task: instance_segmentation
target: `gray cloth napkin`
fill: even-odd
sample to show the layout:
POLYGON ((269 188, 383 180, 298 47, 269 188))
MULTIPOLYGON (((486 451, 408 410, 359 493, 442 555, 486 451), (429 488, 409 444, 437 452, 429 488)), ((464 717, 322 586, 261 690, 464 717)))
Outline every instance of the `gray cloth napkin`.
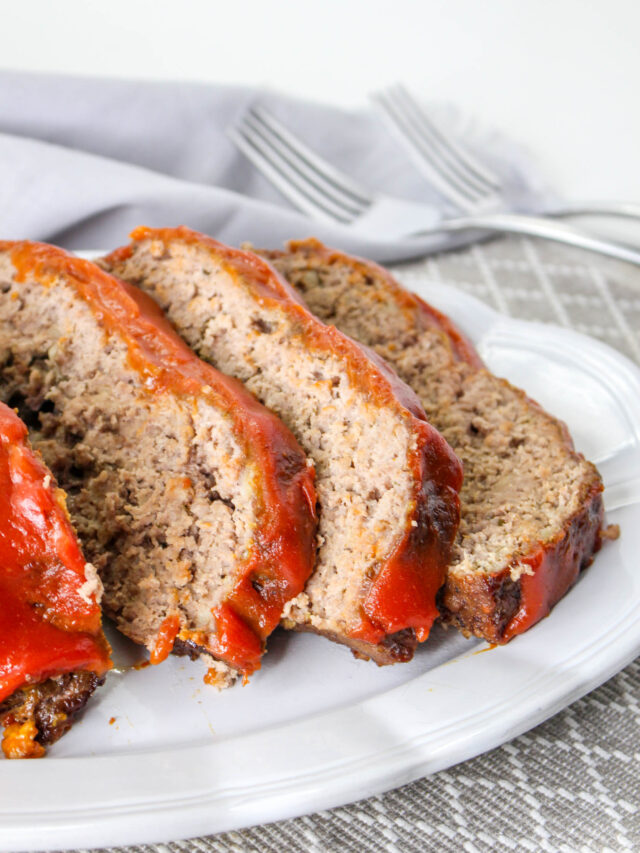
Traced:
MULTIPOLYGON (((448 214, 454 214, 414 167, 381 118, 371 109, 346 111, 254 89, 172 82, 157 83, 0 72, 0 238, 46 240, 72 249, 107 248, 126 242, 129 231, 137 225, 164 226, 186 224, 234 245, 246 240, 274 248, 288 239, 315 236, 332 245, 384 262, 405 260, 462 243, 469 234, 385 242, 368 240, 344 227, 318 224, 295 210, 234 146, 224 132, 252 103, 262 103, 317 152, 373 190, 434 204, 448 214)), ((503 177, 507 207, 516 210, 537 210, 550 198, 525 154, 503 138, 468 124, 452 108, 435 106, 442 118, 503 177)))

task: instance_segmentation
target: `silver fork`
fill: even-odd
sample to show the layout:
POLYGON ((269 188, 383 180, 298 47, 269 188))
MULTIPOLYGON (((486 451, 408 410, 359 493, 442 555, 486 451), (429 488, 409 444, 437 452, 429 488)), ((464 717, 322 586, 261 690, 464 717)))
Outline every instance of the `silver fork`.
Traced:
POLYGON ((404 145, 419 170, 442 196, 450 200, 462 211, 469 213, 483 209, 489 209, 499 204, 499 196, 502 186, 498 176, 478 160, 454 138, 442 130, 432 119, 421 103, 414 99, 408 90, 400 83, 389 88, 372 94, 371 98, 381 110, 395 135, 404 145))
MULTIPOLYGON (((498 211, 505 208, 502 183, 500 177, 433 119, 424 105, 414 97, 406 87, 400 83, 370 95, 382 112, 396 136, 404 145, 417 167, 437 191, 465 213, 498 211)), ((545 211, 545 215, 560 217, 591 215, 640 218, 640 205, 622 202, 582 202, 558 206, 545 211)))
POLYGON ((390 240, 465 231, 526 234, 576 246, 640 265, 640 252, 620 244, 595 238, 571 225, 539 217, 505 213, 486 213, 445 220, 433 206, 373 193, 327 162, 303 143, 262 107, 253 106, 237 124, 226 131, 236 145, 252 162, 293 204, 316 220, 347 226, 353 231, 371 239, 390 240))

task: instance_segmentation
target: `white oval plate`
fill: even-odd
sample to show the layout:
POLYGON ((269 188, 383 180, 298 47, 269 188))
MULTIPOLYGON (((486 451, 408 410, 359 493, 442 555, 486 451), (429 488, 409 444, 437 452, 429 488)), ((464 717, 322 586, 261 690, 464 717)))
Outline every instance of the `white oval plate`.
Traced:
MULTIPOLYGON (((438 628, 410 664, 383 668, 354 660, 347 650, 312 635, 275 634, 262 669, 247 686, 220 693, 202 684, 204 665, 175 658, 158 667, 110 675, 106 686, 94 696, 82 721, 52 749, 44 761, 0 762, 0 851, 18 851, 118 845, 182 839, 272 821, 343 804, 387 790, 487 751, 536 725, 621 670, 640 650, 640 370, 607 346, 569 330, 505 318, 463 293, 440 285, 424 286, 418 292, 454 319, 472 337, 490 368, 519 385, 569 424, 578 448, 598 464, 605 480, 608 521, 621 524, 622 538, 604 545, 600 555, 550 617, 505 647, 490 649, 484 644, 438 628)), ((119 660, 132 662, 138 653, 112 635, 119 660)))

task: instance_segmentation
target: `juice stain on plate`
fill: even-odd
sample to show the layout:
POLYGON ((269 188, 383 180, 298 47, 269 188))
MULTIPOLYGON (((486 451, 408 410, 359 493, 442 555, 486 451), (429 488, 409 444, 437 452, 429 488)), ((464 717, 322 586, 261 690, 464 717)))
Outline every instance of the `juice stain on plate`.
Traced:
POLYGON ((472 655, 478 655, 494 649, 496 648, 498 644, 490 644, 484 648, 472 652, 472 655))

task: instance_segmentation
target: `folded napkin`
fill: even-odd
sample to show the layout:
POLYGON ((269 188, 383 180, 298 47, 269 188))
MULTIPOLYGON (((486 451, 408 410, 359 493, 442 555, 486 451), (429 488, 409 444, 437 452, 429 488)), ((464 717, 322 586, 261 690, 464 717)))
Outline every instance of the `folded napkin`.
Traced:
MULTIPOLYGON (((0 72, 0 239, 31 239, 53 242, 71 249, 102 249, 125 243, 130 230, 137 225, 164 226, 186 224, 235 246, 246 240, 264 247, 279 247, 286 239, 316 236, 328 244, 384 262, 400 261, 462 243, 469 234, 389 241, 370 241, 344 227, 317 223, 295 209, 228 140, 225 130, 254 103, 262 104, 318 153, 373 190, 434 204, 450 215, 454 213, 416 170, 405 152, 373 109, 347 111, 255 89, 176 82, 157 83, 0 72)), ((515 210, 538 210, 550 197, 525 155, 510 142, 469 125, 452 108, 440 107, 441 117, 503 177, 508 208, 515 210)))

